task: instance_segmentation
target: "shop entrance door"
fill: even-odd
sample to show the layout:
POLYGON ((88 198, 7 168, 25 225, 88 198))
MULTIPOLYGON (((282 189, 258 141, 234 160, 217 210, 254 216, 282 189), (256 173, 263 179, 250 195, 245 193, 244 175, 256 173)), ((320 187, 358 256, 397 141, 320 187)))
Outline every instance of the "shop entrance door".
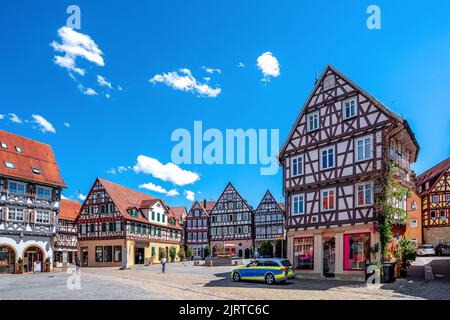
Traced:
POLYGON ((323 275, 326 277, 334 277, 335 271, 335 238, 333 237, 324 237, 323 241, 323 275))
POLYGON ((81 251, 82 258, 82 262, 81 262, 83 267, 87 267, 88 265, 88 249, 86 248, 82 248, 81 251))
POLYGON ((144 257, 145 251, 144 253, 144 248, 135 247, 135 264, 137 265, 144 264, 144 257))
POLYGON ((42 272, 43 270, 43 254, 41 250, 39 248, 35 247, 30 247, 32 248, 27 249, 25 253, 25 257, 24 261, 26 270, 26 272, 42 272))

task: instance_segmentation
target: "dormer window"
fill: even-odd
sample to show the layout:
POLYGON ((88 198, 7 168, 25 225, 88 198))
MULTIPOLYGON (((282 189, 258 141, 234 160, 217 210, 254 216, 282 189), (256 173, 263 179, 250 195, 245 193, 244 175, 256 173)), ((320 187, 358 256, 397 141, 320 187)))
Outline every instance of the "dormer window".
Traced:
POLYGON ((21 153, 23 152, 22 148, 18 146, 15 147, 16 151, 16 152, 21 153))
POLYGON ((33 167, 32 170, 33 173, 39 175, 41 174, 41 172, 39 168, 37 168, 33 167))
POLYGON ((5 163, 5 167, 11 169, 15 169, 15 167, 13 163, 7 161, 3 162, 5 163))
POLYGON ((8 147, 7 143, 3 142, 1 142, 1 146, 3 149, 7 149, 8 147))

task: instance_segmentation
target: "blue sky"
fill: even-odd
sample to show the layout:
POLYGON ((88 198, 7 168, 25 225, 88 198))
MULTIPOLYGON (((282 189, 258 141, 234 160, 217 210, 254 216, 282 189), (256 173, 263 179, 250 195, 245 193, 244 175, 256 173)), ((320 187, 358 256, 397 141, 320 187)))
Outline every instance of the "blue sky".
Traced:
POLYGON ((259 165, 180 165, 181 169, 199 174, 200 179, 191 184, 181 185, 174 177, 164 179, 131 170, 113 174, 107 171, 113 168, 134 166, 139 155, 156 159, 163 164, 171 163, 171 151, 175 143, 170 140, 172 130, 179 128, 192 129, 194 120, 201 120, 205 129, 252 128, 280 129, 280 147, 314 84, 316 72, 320 74, 327 64, 332 64, 395 112, 408 119, 421 146, 420 158, 413 168, 420 173, 450 155, 450 81, 450 1, 365 1, 361 0, 323 1, 163 1, 10 1, 3 4, 0 13, 0 67, 3 75, 0 79, 0 128, 51 144, 56 154, 62 175, 69 187, 63 194, 76 199, 78 190, 86 194, 97 175, 138 190, 141 184, 151 183, 168 191, 175 189, 180 195, 170 196, 142 189, 152 195, 161 197, 172 205, 190 205, 184 190, 194 191, 197 199, 217 199, 229 180, 255 208, 267 189, 271 190, 278 200, 282 199, 282 175, 261 176, 259 165), (103 66, 78 57, 75 65, 85 71, 84 77, 72 71, 77 83, 69 75, 69 71, 54 63, 55 55, 64 56, 50 45, 53 41, 62 44, 58 30, 66 24, 67 6, 77 4, 81 10, 81 28, 78 32, 89 36, 102 52, 103 66), (203 97, 198 94, 176 90, 158 82, 150 83, 148 79, 173 72, 183 75, 180 68, 188 68, 197 82, 221 91, 214 97, 203 97), (257 66, 257 57, 270 51, 280 64, 280 74, 264 82, 262 72, 257 66), (366 26, 366 8, 374 3, 381 8, 382 30, 369 30, 366 26), (31 115, 40 115, 53 125, 55 133, 42 131, 31 115), (104 77, 113 89, 97 84, 97 74, 104 77), (203 66, 220 69, 221 73, 208 74, 203 66), (23 122, 18 124, 10 120, 10 113, 16 114, 23 122), (97 95, 82 94, 89 88, 95 90, 97 95))

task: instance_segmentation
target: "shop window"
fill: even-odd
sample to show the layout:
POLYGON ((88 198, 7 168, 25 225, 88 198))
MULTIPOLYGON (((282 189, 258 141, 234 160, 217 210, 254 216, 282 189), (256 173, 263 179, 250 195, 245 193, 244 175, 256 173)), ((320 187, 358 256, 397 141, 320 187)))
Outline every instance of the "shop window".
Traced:
POLYGON ((112 262, 113 255, 113 251, 112 246, 105 246, 104 249, 104 262, 112 262))
POLYGON ((294 264, 296 269, 301 270, 314 270, 314 237, 305 237, 303 238, 298 238, 294 239, 294 264))
POLYGON ((114 246, 114 262, 121 262, 122 260, 122 247, 120 246, 114 246))
POLYGON ((344 270, 363 270, 365 267, 365 263, 370 261, 370 233, 363 233, 361 234, 356 234, 344 235, 344 270))
POLYGON ((95 261, 98 262, 103 262, 103 247, 99 246, 97 248, 96 246, 95 253, 95 261))

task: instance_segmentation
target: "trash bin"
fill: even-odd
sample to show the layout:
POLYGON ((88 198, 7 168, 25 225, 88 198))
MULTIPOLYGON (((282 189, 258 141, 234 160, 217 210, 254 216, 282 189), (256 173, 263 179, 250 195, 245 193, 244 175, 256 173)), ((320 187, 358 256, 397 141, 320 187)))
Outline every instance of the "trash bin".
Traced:
POLYGON ((144 262, 144 266, 149 266, 150 265, 149 260, 148 258, 145 258, 144 262))
POLYGON ((383 263, 383 278, 382 282, 385 283, 391 283, 395 281, 395 263, 383 263))

